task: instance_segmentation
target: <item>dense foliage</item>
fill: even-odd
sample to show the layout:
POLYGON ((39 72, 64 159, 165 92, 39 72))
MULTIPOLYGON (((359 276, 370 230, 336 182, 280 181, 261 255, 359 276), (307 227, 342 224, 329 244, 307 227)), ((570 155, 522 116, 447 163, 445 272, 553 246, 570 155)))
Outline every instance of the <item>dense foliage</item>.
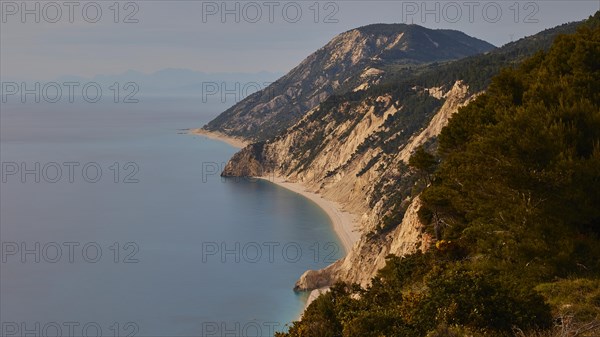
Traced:
POLYGON ((289 337, 350 336, 500 336, 526 335, 531 331, 552 333, 553 325, 577 327, 580 336, 597 336, 600 331, 600 153, 600 27, 600 14, 582 27, 575 34, 558 37, 549 52, 540 52, 516 68, 507 68, 494 78, 486 93, 455 115, 439 137, 439 150, 436 158, 420 149, 409 163, 429 180, 421 198, 424 202, 419 215, 438 240, 429 250, 401 258, 392 256, 367 290, 353 285, 338 284, 311 304, 300 322, 295 322, 287 332, 276 335, 289 337))
POLYGON ((443 63, 437 62, 422 66, 406 67, 397 71, 393 71, 387 80, 387 85, 392 86, 407 79, 425 87, 434 87, 442 85, 452 85, 457 79, 468 83, 473 92, 480 92, 489 86, 491 78, 503 68, 507 66, 515 65, 539 51, 549 49, 555 37, 560 34, 572 34, 581 23, 574 22, 549 29, 529 37, 524 38, 483 54, 471 56, 455 61, 443 63))

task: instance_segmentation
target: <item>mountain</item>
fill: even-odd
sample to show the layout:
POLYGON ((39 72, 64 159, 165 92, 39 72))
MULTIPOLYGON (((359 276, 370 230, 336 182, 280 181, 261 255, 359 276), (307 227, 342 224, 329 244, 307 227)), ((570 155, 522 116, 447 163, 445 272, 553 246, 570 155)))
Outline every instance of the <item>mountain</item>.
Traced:
POLYGON ((300 64, 267 88, 248 97, 224 112, 203 128, 209 131, 217 131, 227 135, 257 141, 275 136, 298 121, 309 111, 335 93, 344 93, 358 88, 363 89, 379 82, 389 68, 400 67, 457 59, 491 50, 495 47, 488 43, 468 36, 461 32, 449 30, 433 30, 415 25, 395 24, 375 24, 351 30, 337 36, 326 45, 308 57, 300 64))
MULTIPOLYGON (((299 183, 357 215, 360 238, 346 257, 321 270, 305 272, 294 286, 297 291, 333 289, 307 310, 307 325, 297 325, 300 330, 309 332, 290 336, 337 335, 426 335, 420 330, 438 320, 437 315, 453 315, 461 310, 448 293, 472 292, 478 299, 493 293, 499 295, 480 307, 471 308, 472 300, 456 297, 481 322, 497 318, 498 329, 507 329, 506 321, 543 326, 549 323, 547 305, 532 288, 536 282, 552 281, 553 264, 569 265, 558 276, 598 274, 597 238, 597 167, 594 161, 574 164, 573 152, 597 156, 597 115, 581 113, 596 109, 597 89, 597 36, 590 34, 571 40, 563 34, 574 34, 582 22, 561 25, 486 53, 453 60, 402 66, 398 63, 377 68, 387 71, 376 82, 333 94, 310 110, 295 123, 275 136, 255 142, 235 154, 222 172, 223 176, 276 176, 299 183), (521 112, 519 105, 525 99, 529 105, 528 119, 514 121, 508 134, 497 128, 493 146, 531 165, 523 169, 515 159, 504 163, 495 151, 489 156, 478 147, 495 118, 482 112, 497 111, 497 116, 521 112), (444 305, 437 312, 419 300, 431 296, 419 291, 403 310, 425 306, 407 316, 390 317, 403 295, 419 289, 442 289, 433 293, 444 305), (538 224, 530 230, 518 221, 510 227, 519 233, 504 239, 505 229, 500 224, 522 214, 533 224, 544 214, 544 222, 571 221, 574 227, 566 231, 538 224), (499 182, 486 180, 486 168, 501 164, 516 174, 497 175, 514 185, 504 186, 499 182), (470 268, 485 266, 502 269, 512 283, 507 286, 505 278, 488 279, 493 270, 443 269, 447 262, 470 268), (369 311, 350 311, 359 321, 352 323, 334 315, 355 305, 369 307, 369 311), (391 326, 416 317, 408 325, 417 329, 367 332, 368 328, 391 326), (464 152, 469 135, 473 135, 472 149, 454 157, 443 152, 451 145, 464 152), (440 158, 452 158, 441 182, 435 179, 440 158), (504 307, 506 316, 477 316, 484 308, 504 307), (472 111, 448 131, 443 132, 459 111, 472 111), (546 215, 534 208, 551 199, 546 215), (338 282, 357 284, 363 289, 335 286, 338 282), (473 213, 484 224, 468 225, 473 213), (515 77, 501 75, 521 66, 515 77), (375 301, 353 302, 364 294, 375 301), (582 140, 582 147, 559 147, 582 140), (555 166, 547 172, 538 159, 555 166), (460 189, 465 179, 471 179, 468 190, 460 189), (550 49, 555 39, 561 42, 561 48, 550 49), (526 286, 518 287, 516 272, 526 286), (392 280, 380 283, 382 273, 392 280), (535 196, 528 186, 534 186, 540 194, 535 196), (569 256, 594 257, 584 261, 569 256), (492 221, 500 226, 496 228, 485 226, 492 221), (575 170, 583 180, 571 175, 575 170), (534 155, 538 147, 546 150, 534 155), (545 136, 542 140, 527 135, 545 136), (332 303, 341 303, 339 307, 331 308, 332 303), (552 54, 545 62, 545 52, 552 54), (564 134, 565 138, 552 138, 564 134)), ((586 303, 594 301, 597 281, 585 280, 581 283, 539 284, 556 303, 562 303, 558 296, 568 297, 569 289, 593 289, 584 294, 586 303), (552 293, 558 285, 561 294, 552 293)), ((585 309, 600 313, 600 309, 591 304, 585 309)), ((451 335, 477 335, 470 332, 455 332, 451 335)))
MULTIPOLYGON (((384 92, 367 107, 368 96, 355 101, 362 118, 353 113, 351 120, 361 120, 351 134, 367 135, 376 130, 381 134, 370 140, 366 151, 381 156, 371 168, 361 170, 353 180, 360 181, 364 175, 391 177, 371 190, 368 184, 358 193, 375 202, 374 210, 386 196, 396 199, 383 208, 381 225, 368 232, 345 260, 321 272, 308 272, 297 286, 331 286, 330 291, 318 297, 304 312, 301 321, 294 322, 287 333, 277 333, 278 337, 325 336, 473 336, 482 337, 571 336, 594 337, 600 335, 600 91, 600 16, 600 11, 572 34, 557 36, 548 50, 524 59, 517 57, 493 77, 483 93, 470 93, 468 82, 458 81, 451 90, 419 87, 432 77, 411 79, 417 84, 411 89, 424 97, 445 98, 442 108, 424 109, 438 111, 424 128, 403 128, 414 136, 391 151, 373 152, 390 138, 387 129, 398 131, 390 117, 408 113, 402 108, 410 96, 400 97, 394 108, 388 103, 397 101, 392 91, 384 92), (384 265, 368 283, 355 275, 372 273, 374 263, 384 265), (452 102, 466 105, 453 114, 452 102), (368 119, 380 125, 365 127, 368 119), (397 205, 408 205, 404 213, 397 205), (409 151, 415 143, 423 144, 409 151)), ((307 175, 286 165, 301 157, 301 153, 273 156, 272 151, 281 151, 280 143, 298 137, 302 122, 312 127, 305 132, 320 133, 318 121, 309 114, 287 134, 252 149, 266 168, 300 177, 307 175)), ((320 136, 324 143, 338 142, 336 129, 353 123, 336 122, 335 114, 346 104, 355 104, 346 99, 319 116, 329 127, 327 134, 320 136)), ((320 151, 303 171, 326 165, 317 158, 328 155, 317 147, 320 151)), ((530 51, 528 43, 545 39, 549 35, 518 42, 511 46, 530 51)), ((334 180, 345 181, 344 169, 333 171, 334 180)), ((325 195, 336 184, 321 180, 325 195)), ((483 56, 477 64, 490 64, 495 56, 483 56)), ((350 160, 346 167, 359 167, 350 160)))
POLYGON ((574 32, 579 22, 555 28, 510 44, 486 54, 435 65, 424 65, 409 72, 400 69, 401 76, 392 76, 365 90, 352 91, 339 95, 333 95, 311 110, 295 124, 275 137, 252 144, 234 155, 223 171, 222 176, 279 176, 288 180, 302 183, 306 188, 340 204, 348 211, 358 216, 361 239, 345 258, 320 271, 308 271, 296 283, 296 290, 311 290, 330 286, 338 281, 368 285, 379 269, 385 266, 387 254, 402 256, 428 246, 433 239, 429 234, 420 230, 423 226, 417 215, 420 205, 418 194, 424 187, 417 173, 407 165, 412 153, 421 146, 434 151, 437 137, 452 115, 461 107, 476 99, 502 67, 512 66, 541 50, 548 49, 558 34, 574 32))

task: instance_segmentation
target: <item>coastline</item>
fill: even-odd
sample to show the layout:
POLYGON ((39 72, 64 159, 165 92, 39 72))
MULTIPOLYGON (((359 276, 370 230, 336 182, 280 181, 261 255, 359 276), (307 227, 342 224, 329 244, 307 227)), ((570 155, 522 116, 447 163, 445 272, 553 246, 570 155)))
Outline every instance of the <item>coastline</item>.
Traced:
MULTIPOLYGON (((278 177, 259 177, 258 179, 265 180, 296 193, 316 203, 318 207, 325 211, 332 224, 334 231, 342 244, 346 255, 349 254, 353 246, 360 238, 360 234, 355 229, 357 226, 356 216, 348 212, 342 211, 341 207, 335 202, 325 199, 319 194, 307 191, 305 187, 299 183, 288 182, 284 178, 278 177)), ((303 314, 310 304, 319 296, 329 291, 329 287, 309 291, 303 310, 295 320, 301 320, 303 314)))
POLYGON ((280 177, 257 177, 260 179, 268 181, 299 194, 312 201, 323 210, 326 212, 332 224, 334 231, 342 244, 346 255, 350 252, 354 244, 358 241, 360 237, 359 233, 355 230, 357 223, 355 215, 342 210, 340 206, 335 202, 325 199, 319 194, 307 191, 305 187, 300 183, 290 182, 280 177))
MULTIPOLYGON (((356 230, 358 222, 355 215, 345 211, 335 202, 325 199, 319 194, 307 191, 305 187, 300 183, 288 182, 284 178, 270 176, 272 177, 257 177, 299 194, 317 204, 328 216, 332 224, 334 231, 342 244, 346 254, 348 254, 354 245, 359 239, 360 235, 356 230)), ((195 135, 203 136, 207 138, 224 142, 236 148, 240 149, 249 145, 249 142, 238 138, 231 137, 219 132, 214 132, 201 129, 191 129, 189 133, 195 135)))
POLYGON ((206 130, 199 128, 195 129, 190 129, 188 133, 194 135, 203 136, 207 138, 224 142, 236 148, 241 149, 245 147, 250 144, 248 141, 237 138, 231 137, 220 132, 206 130))
MULTIPOLYGON (((265 180, 296 193, 312 201, 326 213, 330 220, 336 235, 342 244, 345 254, 348 255, 354 245, 360 238, 360 234, 355 230, 358 226, 357 216, 348 212, 343 211, 340 205, 324 198, 319 194, 307 191, 305 187, 300 183, 289 182, 281 177, 269 176, 271 177, 256 177, 259 179, 265 180)), ((203 136, 207 138, 227 143, 232 146, 239 149, 246 147, 249 142, 236 138, 231 137, 219 132, 213 132, 202 129, 191 129, 188 134, 203 136)), ((307 307, 320 295, 328 291, 327 287, 309 292, 303 310, 295 320, 300 320, 307 307)))

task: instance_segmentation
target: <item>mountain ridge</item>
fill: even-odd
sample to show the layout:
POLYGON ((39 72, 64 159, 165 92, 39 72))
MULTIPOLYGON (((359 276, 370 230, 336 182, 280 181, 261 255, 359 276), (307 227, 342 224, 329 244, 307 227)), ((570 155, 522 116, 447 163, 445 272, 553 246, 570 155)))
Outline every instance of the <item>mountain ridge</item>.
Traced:
MULTIPOLYGON (((296 290, 320 288, 299 322, 294 322, 286 333, 276 333, 277 337, 327 336, 500 336, 505 337, 548 336, 597 336, 600 331, 600 151, 600 46, 600 11, 577 29, 574 33, 557 36, 543 52, 535 52, 537 44, 530 48, 532 40, 521 41, 521 50, 530 50, 531 56, 512 54, 510 46, 501 52, 509 57, 482 93, 460 79, 449 92, 446 75, 437 78, 439 87, 430 87, 432 79, 426 73, 409 80, 416 95, 445 99, 442 108, 431 107, 435 117, 425 119, 409 132, 412 136, 384 151, 389 135, 401 135, 402 131, 387 117, 384 130, 370 140, 362 152, 367 159, 379 149, 381 157, 348 181, 360 182, 370 175, 381 178, 374 189, 363 189, 352 193, 375 199, 369 209, 383 211, 364 215, 379 217, 380 225, 368 230, 369 221, 363 221, 364 235, 348 256, 323 270, 306 272, 296 284, 296 290)), ((276 162, 262 161, 276 171, 286 171, 286 162, 302 157, 303 150, 283 154, 281 144, 299 130, 290 130, 288 134, 264 143, 263 154, 277 153, 276 162)), ((385 96, 407 106, 411 95, 402 96, 390 85, 373 92, 375 99, 366 109, 355 109, 349 118, 365 121, 385 96)), ((326 129, 344 128, 345 120, 332 117, 351 97, 340 99, 319 116, 326 129)), ((489 70, 500 59, 495 55, 486 55, 465 63, 457 62, 469 81, 479 82, 468 74, 468 65, 487 65, 489 70)), ((316 172, 330 146, 316 148, 320 154, 308 157, 306 169, 316 172)), ((322 185, 317 187, 326 196, 338 183, 316 176, 322 185)), ((360 166, 360 162, 333 173, 343 181, 360 166)), ((318 120, 308 113, 305 124, 319 137, 318 120)), ((322 143, 334 143, 336 134, 327 133, 322 143)), ((304 171, 296 170, 289 177, 306 177, 304 171)), ((409 110, 402 108, 389 117, 399 117, 409 110)), ((370 96, 366 95, 356 99, 367 103, 370 96)), ((437 68, 442 73, 455 70, 437 68)))
POLYGON ((295 123, 311 109, 315 107, 333 94, 351 91, 358 86, 366 87, 378 83, 385 72, 382 67, 394 65, 406 66, 455 59, 491 50, 494 46, 484 41, 470 37, 461 32, 448 30, 433 30, 416 25, 396 24, 374 24, 347 31, 338 35, 305 59, 296 67, 265 89, 250 96, 230 108, 202 128, 208 131, 218 131, 233 137, 256 141, 265 140, 278 134, 295 123))
POLYGON ((344 209, 360 216, 361 240, 346 257, 323 270, 306 272, 296 283, 295 290, 311 290, 329 286, 338 281, 367 285, 378 270, 384 266, 386 256, 391 253, 402 256, 413 252, 432 239, 423 233, 404 229, 417 227, 418 221, 408 210, 415 208, 417 192, 422 186, 417 184, 419 177, 407 165, 413 150, 421 146, 428 148, 435 147, 435 138, 457 110, 477 97, 494 74, 504 66, 511 66, 526 56, 534 54, 541 42, 541 49, 549 47, 557 34, 574 30, 576 23, 540 33, 537 37, 523 39, 487 54, 430 67, 412 76, 403 75, 401 80, 391 80, 364 90, 332 96, 310 111, 298 122, 276 137, 250 145, 233 156, 223 171, 222 176, 252 176, 275 175, 293 182, 300 182, 311 192, 321 193, 325 198, 340 203, 344 209), (535 47, 529 48, 533 40, 535 47))

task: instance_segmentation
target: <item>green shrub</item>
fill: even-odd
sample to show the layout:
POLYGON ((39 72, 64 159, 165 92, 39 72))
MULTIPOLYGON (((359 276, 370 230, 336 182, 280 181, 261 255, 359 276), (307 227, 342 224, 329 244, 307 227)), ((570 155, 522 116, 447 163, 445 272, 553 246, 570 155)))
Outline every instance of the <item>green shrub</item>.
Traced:
POLYGON ((536 290, 541 293, 552 307, 555 316, 559 316, 572 315, 577 321, 586 322, 596 320, 600 320, 600 279, 589 279, 578 278, 562 280, 550 283, 544 283, 537 286, 536 290))

